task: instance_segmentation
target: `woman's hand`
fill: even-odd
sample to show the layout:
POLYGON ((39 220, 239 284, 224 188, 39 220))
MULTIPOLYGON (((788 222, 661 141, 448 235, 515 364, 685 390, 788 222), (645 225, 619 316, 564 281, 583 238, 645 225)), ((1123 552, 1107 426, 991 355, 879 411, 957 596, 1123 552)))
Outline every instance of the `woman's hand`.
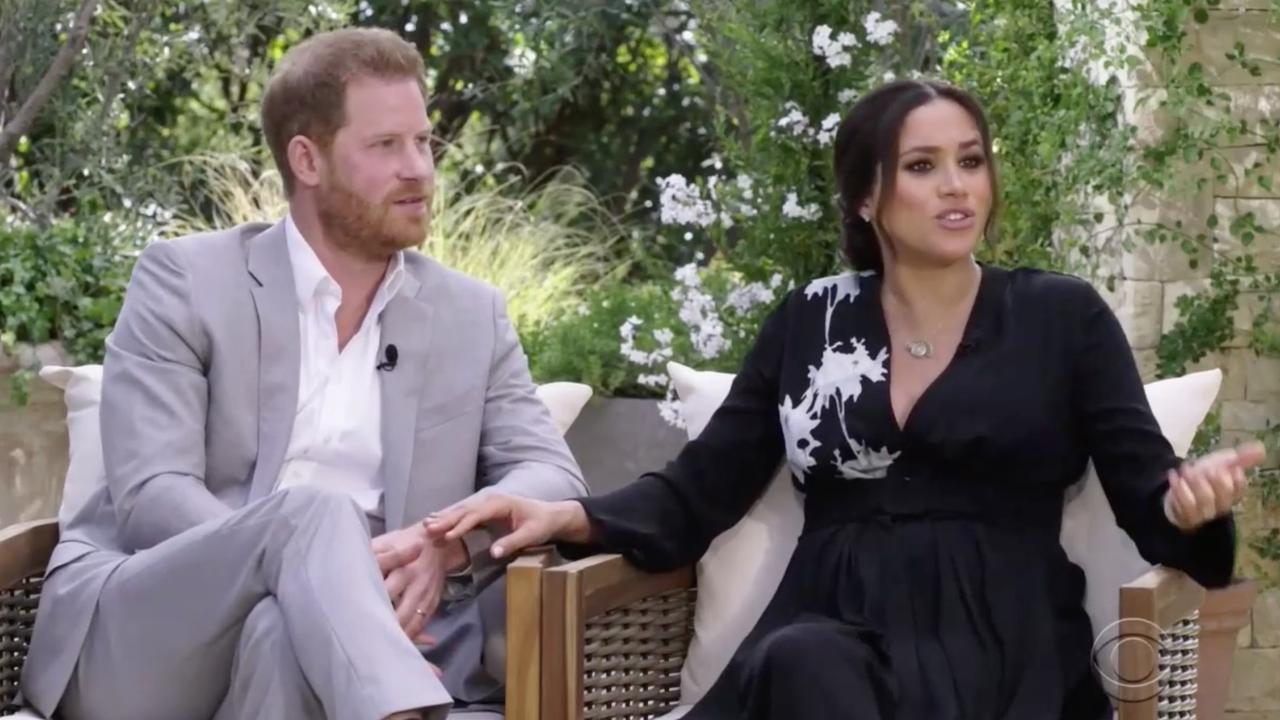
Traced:
POLYGON ((430 538, 450 540, 457 539, 478 526, 493 525, 504 527, 508 533, 493 543, 490 550, 493 557, 498 558, 514 554, 525 548, 555 540, 579 543, 589 542, 590 536, 590 524, 582 505, 573 501, 548 502, 494 492, 484 492, 473 496, 429 516, 423 521, 430 538))
POLYGON ((1164 499, 1165 514, 1172 524, 1185 532, 1191 532, 1210 521, 1228 514, 1233 506, 1243 497, 1247 484, 1246 471, 1262 462, 1265 457, 1265 447, 1260 442, 1249 442, 1233 448, 1219 450, 1169 471, 1169 486, 1164 499))

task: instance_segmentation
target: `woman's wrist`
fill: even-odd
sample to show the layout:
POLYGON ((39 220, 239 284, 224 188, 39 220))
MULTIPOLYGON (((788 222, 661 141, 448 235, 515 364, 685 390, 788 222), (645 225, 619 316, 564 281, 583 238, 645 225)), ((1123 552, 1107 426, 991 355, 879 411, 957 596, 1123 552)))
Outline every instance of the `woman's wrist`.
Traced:
POLYGON ((556 535, 563 541, 576 544, 588 544, 592 538, 592 526, 589 518, 582 504, 573 500, 557 501, 555 509, 558 516, 556 525, 559 530, 556 535))

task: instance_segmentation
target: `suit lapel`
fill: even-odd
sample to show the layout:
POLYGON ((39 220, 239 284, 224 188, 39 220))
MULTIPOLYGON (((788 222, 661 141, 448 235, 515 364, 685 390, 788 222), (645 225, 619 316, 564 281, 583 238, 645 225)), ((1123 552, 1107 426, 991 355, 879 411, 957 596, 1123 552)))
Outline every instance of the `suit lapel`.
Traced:
POLYGON ((380 373, 382 460, 381 472, 385 495, 385 517, 387 530, 400 528, 404 525, 405 502, 414 448, 419 399, 428 371, 429 350, 432 339, 433 308, 417 297, 420 284, 411 273, 406 273, 404 284, 399 292, 384 308, 381 318, 381 345, 394 344, 399 352, 395 370, 380 373))
POLYGON ((254 281, 251 286, 258 318, 259 360, 258 454, 250 490, 250 501, 265 496, 274 489, 292 431, 293 423, 296 416, 300 367, 300 347, 296 291, 283 222, 249 240, 248 270, 254 281))

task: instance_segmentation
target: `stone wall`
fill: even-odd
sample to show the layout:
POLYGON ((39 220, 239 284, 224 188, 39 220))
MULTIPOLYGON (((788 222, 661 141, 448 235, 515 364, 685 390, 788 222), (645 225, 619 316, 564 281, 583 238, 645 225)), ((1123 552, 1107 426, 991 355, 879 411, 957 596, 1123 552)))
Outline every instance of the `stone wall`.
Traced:
MULTIPOLYGON (((1252 125, 1280 116, 1280 65, 1264 62, 1262 76, 1253 77, 1224 57, 1237 41, 1244 42, 1251 54, 1271 58, 1280 57, 1280 28, 1270 0, 1224 0, 1205 23, 1188 27, 1190 52, 1180 66, 1201 62, 1208 80, 1231 97, 1230 114, 1252 125)), ((1139 242, 1137 249, 1119 254, 1111 270, 1119 270, 1120 280, 1108 297, 1124 327, 1146 380, 1154 378, 1158 340, 1177 321, 1176 298, 1206 288, 1214 254, 1202 253, 1197 267, 1191 267, 1186 252, 1175 246, 1150 246, 1139 242)), ((1136 214, 1130 220, 1172 223, 1179 221, 1193 234, 1203 231, 1213 238, 1216 253, 1229 254, 1241 251, 1226 231, 1234 217, 1251 211, 1265 227, 1280 229, 1280 190, 1267 191, 1256 183, 1240 181, 1244 171, 1266 156, 1261 147, 1243 143, 1220 147, 1220 159, 1230 166, 1229 179, 1171 197, 1135 197, 1136 214), (1211 213, 1221 220, 1215 229, 1206 224, 1211 213)), ((1191 370, 1219 367, 1225 373, 1218 403, 1225 444, 1249 438, 1280 419, 1280 359, 1259 357, 1246 347, 1255 312, 1268 299, 1245 293, 1233 321, 1236 332, 1227 348, 1196 364, 1191 370)), ((1251 613, 1251 624, 1240 633, 1227 715, 1235 720, 1280 720, 1280 589, 1264 590, 1251 613)), ((1157 139, 1169 120, 1136 101, 1161 83, 1161 69, 1154 65, 1137 68, 1125 82, 1131 114, 1141 140, 1157 139)), ((1251 249, 1261 272, 1280 272, 1280 235, 1260 237, 1251 249)), ((1240 520, 1242 536, 1280 525, 1276 512, 1265 513, 1256 501, 1246 502, 1240 520)), ((1257 557, 1242 542, 1240 569, 1247 576, 1260 576, 1257 557)), ((1280 189, 1280 169, 1270 173, 1280 189)))

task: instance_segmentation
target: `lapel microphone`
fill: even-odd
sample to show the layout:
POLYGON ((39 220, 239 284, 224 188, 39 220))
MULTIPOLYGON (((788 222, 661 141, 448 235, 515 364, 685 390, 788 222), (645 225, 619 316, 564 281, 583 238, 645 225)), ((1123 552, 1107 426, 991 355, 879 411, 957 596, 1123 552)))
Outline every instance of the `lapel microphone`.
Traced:
POLYGON ((385 359, 375 366, 377 371, 390 371, 395 369, 398 359, 398 350, 395 344, 388 344, 385 349, 385 359))

